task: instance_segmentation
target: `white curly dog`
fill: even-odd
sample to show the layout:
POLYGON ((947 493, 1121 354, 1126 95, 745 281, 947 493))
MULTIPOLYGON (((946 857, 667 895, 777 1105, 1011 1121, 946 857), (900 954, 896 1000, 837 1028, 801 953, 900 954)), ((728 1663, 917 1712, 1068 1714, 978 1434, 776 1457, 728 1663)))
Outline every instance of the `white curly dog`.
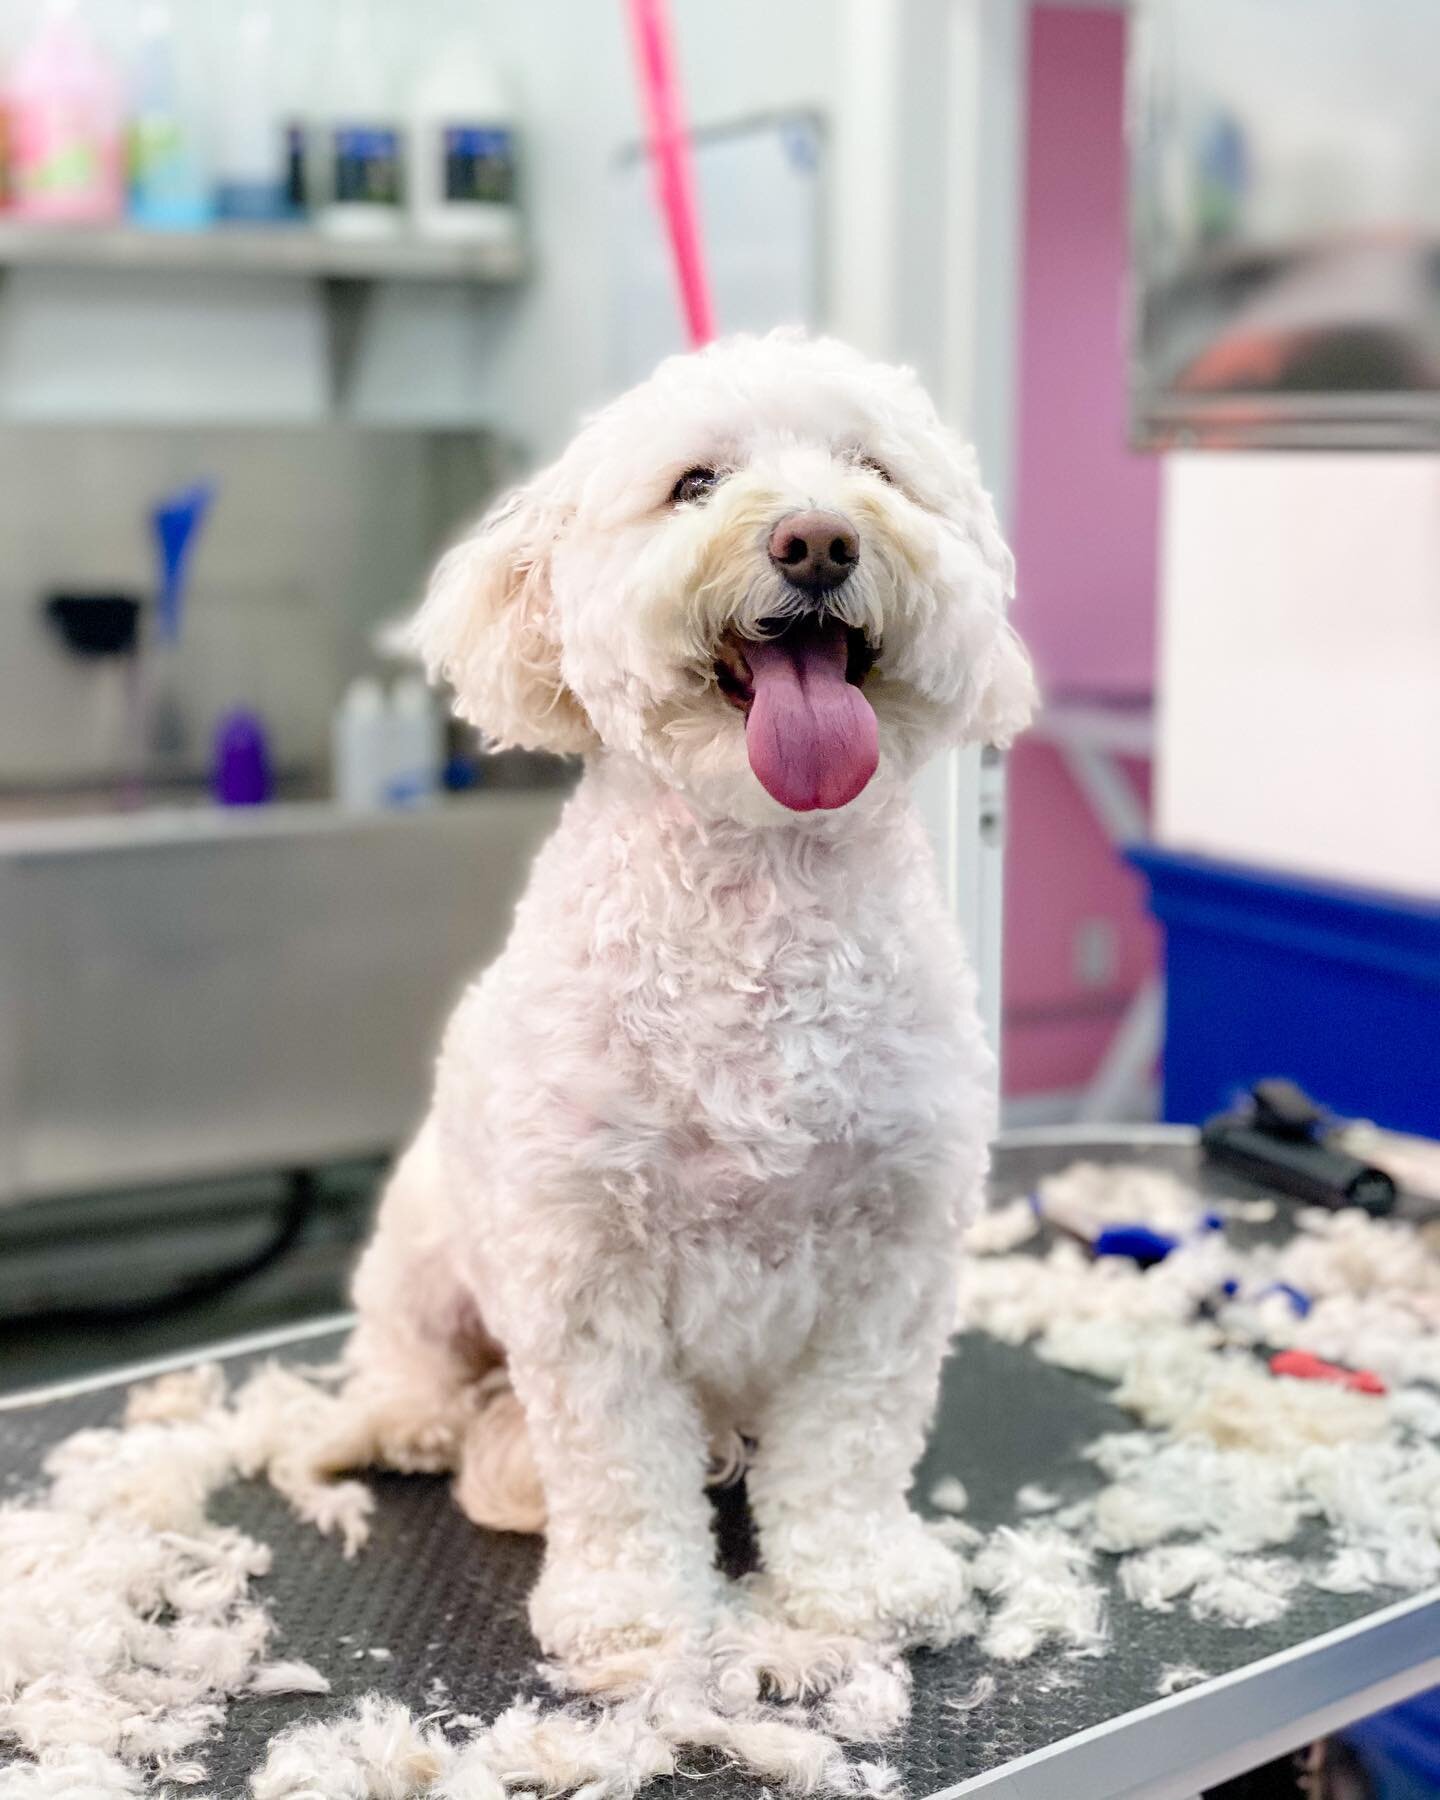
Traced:
POLYGON ((908 787, 921 764, 947 745, 1008 742, 1030 717, 1033 677, 1005 614, 1013 567, 968 449, 945 428, 910 372, 870 363, 839 343, 776 333, 677 357, 586 424, 558 462, 510 496, 440 564, 413 631, 432 673, 453 683, 459 711, 497 743, 582 754, 585 773, 535 866, 504 952, 462 998, 442 1042, 431 1114, 395 1173, 354 1288, 361 1318, 349 1352, 363 1424, 331 1460, 457 1470, 457 1501, 480 1524, 548 1535, 530 1618, 543 1648, 591 1683, 703 1635, 721 1601, 706 1480, 743 1453, 767 1594, 793 1625, 895 1643, 945 1643, 966 1621, 965 1570, 906 1504, 952 1323, 959 1235, 979 1200, 992 1124, 992 1059, 978 1023, 973 984, 908 787))

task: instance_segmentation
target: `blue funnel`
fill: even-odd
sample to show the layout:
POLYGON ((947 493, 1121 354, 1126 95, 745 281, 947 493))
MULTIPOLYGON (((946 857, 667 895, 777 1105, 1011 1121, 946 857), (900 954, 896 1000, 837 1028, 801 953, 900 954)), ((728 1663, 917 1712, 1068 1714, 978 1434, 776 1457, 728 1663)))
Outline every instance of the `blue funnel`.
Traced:
POLYGON ((190 550, 214 496, 214 484, 202 481, 159 502, 150 517, 157 542, 160 562, 155 621, 157 638, 172 645, 178 642, 182 624, 186 574, 190 550))

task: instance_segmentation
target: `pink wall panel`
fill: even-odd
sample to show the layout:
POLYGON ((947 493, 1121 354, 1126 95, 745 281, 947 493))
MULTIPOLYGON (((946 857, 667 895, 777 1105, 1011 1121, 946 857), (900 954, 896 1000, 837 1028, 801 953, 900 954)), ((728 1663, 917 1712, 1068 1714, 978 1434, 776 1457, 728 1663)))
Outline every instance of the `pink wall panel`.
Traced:
POLYGON ((1038 1016, 1006 1016, 1002 1065, 1002 1091, 1007 1100, 1074 1095, 1088 1084, 1124 1014, 1123 1002, 1103 1006, 1092 1006, 1074 1018, 1053 1010, 1038 1016))
MULTIPOLYGON (((1056 750, 1042 742, 1022 742, 1012 754, 1009 770, 1008 832, 1006 849, 1003 1089, 1009 1095, 1045 1093, 1081 1087, 1092 1073, 1131 996, 1154 967, 1157 942, 1143 904, 1143 883, 1110 848, 1056 750), (1100 983, 1087 984, 1076 967, 1077 936, 1096 920, 1112 931, 1116 954, 1113 973, 1100 983)), ((1142 763, 1126 763, 1124 772, 1148 802, 1150 772, 1142 763)))
MULTIPOLYGON (((1029 1007, 1078 996, 1082 990, 1073 973, 1072 928, 1081 921, 1099 918, 1126 924, 1139 912, 1143 929, 1122 936, 1117 961, 1117 988, 1127 992, 1149 973, 1151 942, 1143 911, 1144 881, 1112 850, 1056 749, 1044 742, 1022 740, 1009 760, 1008 831, 1006 848, 1007 946, 1023 946, 1024 956, 1006 969, 1006 1006, 1029 1007)), ((1150 782, 1148 765, 1127 759, 1121 766, 1143 804, 1149 804, 1150 782)))
POLYGON ((1034 650, 1049 690, 1149 691, 1153 679, 1158 500, 1158 460, 1128 450, 1124 336, 1127 253, 1127 185, 1122 116, 1126 16, 1118 9, 1037 6, 1032 14, 1029 56, 1015 545, 1019 570, 1017 621, 1034 650))
MULTIPOLYGON (((1153 687, 1158 495, 1158 464, 1127 449, 1124 293, 1128 257, 1123 119, 1124 14, 1114 8, 1040 6, 1032 10, 1020 333, 1016 546, 1018 569, 1017 623, 1033 648, 1048 692, 1133 693, 1153 687)), ((1156 949, 1137 879, 1113 852, 1054 748, 1038 741, 1023 743, 1011 759, 1006 873, 1004 1091, 1012 1097, 1081 1088, 1093 1072, 1133 992, 1154 966, 1156 949), (1087 982, 1077 969, 1077 941, 1096 921, 1111 933, 1116 952, 1112 976, 1087 982)), ((1130 764, 1129 777, 1144 787, 1149 772, 1130 764)))

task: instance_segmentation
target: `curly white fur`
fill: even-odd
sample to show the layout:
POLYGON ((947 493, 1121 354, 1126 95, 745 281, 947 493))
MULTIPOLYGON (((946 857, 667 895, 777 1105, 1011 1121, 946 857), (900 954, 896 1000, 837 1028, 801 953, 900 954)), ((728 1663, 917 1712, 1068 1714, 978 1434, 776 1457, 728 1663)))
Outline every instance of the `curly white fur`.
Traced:
POLYGON ((498 741, 585 753, 585 777, 534 869, 504 953, 462 999, 443 1041, 431 1114, 396 1174, 357 1280, 351 1425, 325 1448, 328 1467, 455 1468, 458 1502, 482 1524, 547 1531, 546 1565, 530 1606, 537 1637, 583 1687, 627 1688, 705 1635, 722 1598, 703 1489, 708 1465, 750 1440, 749 1490, 772 1600, 795 1625, 896 1642, 946 1643, 972 1622, 963 1568, 906 1505, 951 1326, 960 1233, 977 1205, 993 1118, 993 1074, 968 971, 907 786, 922 762, 949 743, 1009 740, 1034 698, 1028 664, 1004 617, 1012 567, 972 462, 907 372, 873 365, 837 343, 775 334, 677 358, 584 427, 568 451, 443 560, 414 632, 433 670, 454 682, 459 709, 498 741), (860 534, 859 567, 824 603, 875 655, 863 690, 879 721, 880 769, 856 800, 831 812, 790 813, 763 789, 746 758, 745 720, 716 680, 722 645, 763 636, 803 602, 766 554, 772 528, 789 512, 818 506, 845 512, 860 534), (702 464, 720 477, 704 502, 670 503, 678 475, 702 464))

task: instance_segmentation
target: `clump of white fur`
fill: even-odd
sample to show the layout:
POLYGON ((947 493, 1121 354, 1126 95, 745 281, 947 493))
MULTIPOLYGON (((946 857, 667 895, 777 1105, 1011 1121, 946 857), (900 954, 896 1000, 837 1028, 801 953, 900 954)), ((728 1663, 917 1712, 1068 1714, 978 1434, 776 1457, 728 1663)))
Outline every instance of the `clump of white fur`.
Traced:
POLYGON ((329 1693, 331 1685, 329 1680, 312 1665, 300 1659, 293 1659, 267 1664, 256 1670, 249 1683, 249 1691, 256 1694, 273 1695, 318 1694, 329 1693))
POLYGON ((1130 1163, 1102 1164, 1081 1161, 1041 1180, 1038 1187, 1039 1215, 1088 1239, 1105 1226, 1144 1220, 1152 1229, 1166 1233, 1183 1233, 1194 1229, 1207 1209, 1193 1188, 1173 1173, 1130 1163))
MULTIPOLYGON (((369 1695, 358 1703, 351 1714, 337 1722, 302 1723, 273 1739, 264 1762, 251 1778, 253 1800, 352 1800, 352 1796, 391 1795, 400 1800, 433 1791, 435 1782, 453 1766, 454 1753, 438 1728, 421 1728, 401 1703, 369 1695)), ((489 1791, 496 1800, 505 1792, 497 1780, 489 1791)))
POLYGON ((930 1504, 942 1513, 956 1515, 964 1513, 969 1504, 968 1493, 962 1481, 953 1474, 939 1478, 932 1486, 928 1496, 930 1504))
POLYGON ((1149 1611, 1170 1611, 1178 1597, 1189 1596, 1192 1615, 1198 1619, 1216 1619, 1241 1628, 1272 1622, 1284 1612, 1291 1594, 1301 1583, 1301 1572, 1295 1565, 1279 1559, 1237 1558, 1206 1544, 1180 1544, 1163 1546, 1126 1559, 1121 1568, 1121 1584, 1128 1597, 1149 1611))
POLYGON ((1025 1661, 1044 1644, 1058 1643, 1074 1650, 1095 1653, 1102 1647, 1105 1636, 1103 1592, 1090 1575, 1091 1554, 1072 1537, 1049 1525, 1031 1525, 1018 1529, 1002 1528, 994 1533, 974 1564, 974 1582, 998 1604, 981 1638, 985 1652, 1000 1662, 1025 1661))
POLYGON ((897 1655, 856 1640, 815 1640, 739 1600, 722 1617, 710 1640, 666 1665, 634 1692, 600 1706, 517 1701, 489 1724, 472 1728, 457 1742, 415 1720, 403 1706, 371 1696, 340 1721, 298 1725, 275 1740, 251 1783, 255 1800, 348 1800, 357 1793, 433 1796, 435 1800, 498 1800, 517 1789, 596 1800, 627 1800, 650 1780, 684 1771, 699 1753, 711 1753, 790 1794, 868 1795, 888 1792, 897 1779, 892 1768, 873 1757, 850 1760, 844 1742, 873 1744, 892 1735, 908 1713, 909 1677, 897 1655))
POLYGON ((1166 1697, 1210 1679, 1209 1673, 1198 1665, 1181 1663, 1166 1666, 1162 1671, 1155 1688, 1156 1694, 1166 1697))
POLYGON ((984 1210, 968 1227, 965 1236, 965 1247, 971 1254, 994 1255, 1017 1248, 1035 1235, 1039 1226, 1038 1214, 1028 1198, 1021 1197, 984 1210))
MULTIPOLYGON (((44 1491, 0 1508, 0 1587, 6 1611, 0 1646, 0 1739, 33 1760, 0 1773, 0 1795, 140 1793, 148 1776, 182 1785, 203 1779, 203 1761, 190 1753, 221 1724, 228 1699, 246 1692, 324 1692, 329 1683, 310 1665, 264 1661, 273 1625, 251 1586, 271 1565, 267 1546, 207 1518, 208 1499, 240 1472, 287 1473, 294 1446, 334 1402, 325 1389, 275 1369, 253 1377, 228 1406, 221 1370, 204 1364, 132 1391, 125 1428, 81 1431, 57 1446, 46 1459, 44 1491)), ((290 1498, 313 1515, 336 1516, 334 1490, 313 1493, 302 1480, 288 1481, 290 1498)))
POLYGON ((1088 1452, 1110 1479, 1097 1495, 1057 1515, 1079 1545, 1117 1557, 1125 1595, 1152 1611, 1184 1604, 1193 1616, 1247 1629, 1279 1618, 1303 1584, 1342 1592, 1422 1588, 1440 1579, 1440 1399, 1427 1387, 1404 1387, 1384 1398, 1274 1376, 1253 1352, 1256 1345, 1297 1347, 1400 1383, 1440 1379, 1435 1347, 1440 1316, 1440 1260, 1413 1225, 1351 1213, 1302 1213, 1297 1234, 1282 1247, 1238 1251, 1199 1227, 1212 1204, 1170 1174, 1080 1165, 1042 1185, 1042 1210, 1086 1234, 1119 1219, 1143 1221, 1180 1237, 1181 1247, 1148 1271, 1120 1259, 1092 1261, 1067 1240, 1038 1256, 978 1255, 962 1273, 962 1314, 968 1324, 1014 1343, 1031 1342, 1044 1359, 1112 1384, 1114 1401, 1147 1429, 1104 1436, 1088 1452), (1312 1519, 1327 1526, 1331 1548, 1320 1564, 1276 1555, 1312 1519), (1303 1316, 1278 1284, 1292 1285, 1312 1301, 1303 1316), (1238 1284, 1235 1299, 1222 1298, 1226 1278, 1238 1284), (1211 1302, 1212 1319, 1198 1314, 1201 1299, 1211 1302))

